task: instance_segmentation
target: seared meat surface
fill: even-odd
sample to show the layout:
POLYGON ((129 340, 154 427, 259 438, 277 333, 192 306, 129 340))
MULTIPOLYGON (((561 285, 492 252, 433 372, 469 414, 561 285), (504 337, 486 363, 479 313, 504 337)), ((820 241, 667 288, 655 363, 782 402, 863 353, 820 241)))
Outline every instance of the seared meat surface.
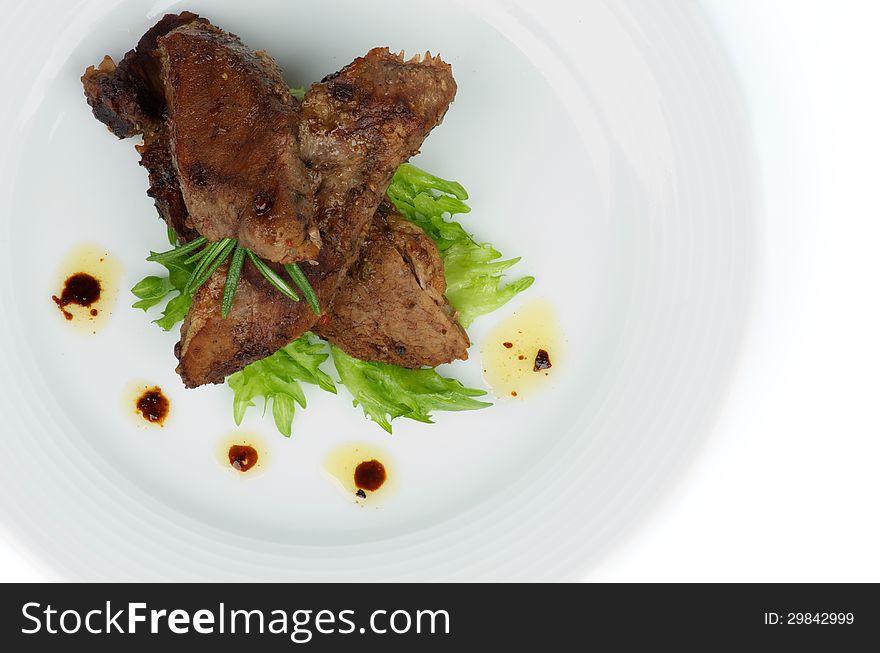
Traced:
POLYGON ((189 23, 157 39, 167 102, 171 150, 192 227, 211 241, 233 237, 264 260, 286 263, 316 259, 320 246, 320 235, 312 220, 315 212, 312 196, 315 180, 299 157, 295 130, 296 108, 276 62, 266 54, 254 52, 241 43, 238 37, 201 20, 189 23))
MULTIPOLYGON (((299 109, 298 138, 301 157, 318 176, 319 184, 315 194, 316 220, 323 241, 316 265, 301 265, 323 307, 329 307, 351 264, 357 259, 364 234, 383 197, 395 169, 417 152, 427 134, 441 121, 457 90, 449 66, 437 57, 415 58, 407 61, 385 49, 375 49, 308 90, 299 109)), ((199 290, 181 330, 178 371, 187 387, 222 382, 226 376, 279 349, 312 328, 318 319, 305 302, 291 302, 272 290, 273 313, 247 309, 249 304, 237 295, 232 312, 222 319, 219 303, 211 290, 217 279, 199 290)), ((246 268, 239 290, 251 276, 246 268)), ((262 292, 259 285, 253 284, 255 292, 262 292)))
POLYGON ((446 288, 442 262, 435 244, 421 229, 398 214, 387 200, 376 213, 361 249, 360 257, 350 269, 326 316, 319 320, 314 330, 320 336, 332 342, 354 357, 362 360, 383 362, 413 368, 425 366, 432 367, 458 359, 467 359, 468 336, 456 321, 454 311, 443 296, 446 288))

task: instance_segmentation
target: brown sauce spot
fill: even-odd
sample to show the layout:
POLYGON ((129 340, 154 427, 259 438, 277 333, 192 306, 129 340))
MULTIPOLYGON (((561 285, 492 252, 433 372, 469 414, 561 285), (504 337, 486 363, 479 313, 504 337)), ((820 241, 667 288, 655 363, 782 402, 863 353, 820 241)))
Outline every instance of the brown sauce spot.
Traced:
POLYGON ((253 202, 254 210, 257 215, 263 215, 267 213, 271 210, 273 203, 271 197, 266 193, 261 192, 256 195, 253 202))
POLYGON ((386 471, 384 465, 378 460, 372 459, 358 464, 354 472, 354 480, 356 487, 363 490, 376 491, 382 486, 386 479, 386 471))
POLYGON ((231 445, 228 452, 228 459, 231 466, 239 472, 246 472, 255 466, 259 457, 257 450, 253 447, 249 445, 231 445))
POLYGON ((539 349, 536 355, 534 363, 534 371, 539 371, 548 369, 552 367, 550 360, 549 355, 547 351, 543 349, 539 349))
POLYGON ((136 402, 136 406, 137 410, 145 420, 151 423, 162 425, 167 417, 170 409, 170 402, 158 386, 147 389, 139 396, 136 402))
MULTIPOLYGON (((65 308, 71 304, 88 307, 100 299, 102 289, 100 281, 92 275, 82 272, 77 272, 67 278, 60 296, 53 295, 52 299, 58 306, 67 320, 73 320, 73 315, 65 308)), ((97 316, 97 310, 92 314, 97 316)))
POLYGON ((518 360, 524 360, 525 358, 525 356, 521 354, 519 355, 518 356, 518 360))
POLYGON ((97 316, 98 314, 98 310, 96 309, 91 309, 90 311, 90 315, 93 317, 97 316))
POLYGON ((504 342, 502 343, 504 347, 509 349, 513 347, 513 343, 511 342, 504 342))
POLYGON ((511 394, 512 397, 517 397, 518 395, 518 393, 516 391, 512 391, 511 394))

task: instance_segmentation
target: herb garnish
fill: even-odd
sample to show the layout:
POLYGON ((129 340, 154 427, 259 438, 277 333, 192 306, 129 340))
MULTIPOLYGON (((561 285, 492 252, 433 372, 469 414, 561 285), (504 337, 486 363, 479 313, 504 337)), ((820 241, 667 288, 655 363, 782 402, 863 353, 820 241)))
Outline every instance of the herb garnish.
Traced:
MULTIPOLYGON (((227 271, 220 313, 225 319, 232 307, 245 257, 249 258, 257 270, 283 295, 293 301, 299 301, 300 297, 280 275, 251 251, 241 246, 235 239, 227 238, 210 243, 204 236, 199 236, 190 242, 161 253, 152 252, 146 260, 159 263, 169 269, 170 273, 178 273, 176 279, 170 275, 167 279, 147 277, 131 290, 141 300, 133 305, 145 310, 158 303, 168 293, 177 288, 180 294, 171 301, 166 309, 166 318, 171 308, 174 315, 185 315, 196 292, 232 255, 227 271), (187 275, 181 286, 181 272, 187 275)), ((307 302, 316 315, 321 314, 316 294, 297 264, 285 264, 284 269, 304 295, 307 302)), ((169 239, 176 243, 177 239, 169 227, 169 239)), ((156 321, 167 330, 174 322, 166 326, 161 319, 156 321)))

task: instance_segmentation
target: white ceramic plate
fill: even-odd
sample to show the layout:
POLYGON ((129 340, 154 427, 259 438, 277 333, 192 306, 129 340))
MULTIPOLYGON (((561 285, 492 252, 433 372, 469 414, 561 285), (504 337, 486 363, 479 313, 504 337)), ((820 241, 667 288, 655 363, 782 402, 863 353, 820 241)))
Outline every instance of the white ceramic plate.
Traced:
MULTIPOLYGON (((0 28, 3 83, 0 202, 0 339, 2 343, 0 517, 9 532, 66 578, 339 580, 374 579, 554 579, 571 577, 596 561, 640 521, 684 470, 709 432, 731 376, 748 312, 759 226, 751 140, 736 85, 698 3, 624 1, 564 3, 414 1, 406 2, 193 1, 135 0, 72 3, 45 0, 17 5, 0 28), (349 405, 348 398, 312 391, 288 441, 254 411, 243 426, 261 435, 270 450, 266 472, 245 481, 219 468, 213 450, 233 429, 230 391, 224 385, 185 392, 173 371, 175 334, 164 334, 133 308, 125 289, 153 269, 142 258, 164 240, 131 141, 116 141, 92 117, 83 98, 78 76, 107 52, 118 58, 167 10, 195 10, 278 58, 292 86, 319 79, 375 45, 441 53, 453 66, 460 92, 443 125, 428 138, 416 163, 468 186, 473 210, 464 224, 508 255, 522 255, 521 271, 538 277, 534 287, 503 310, 479 320, 470 332, 476 344, 495 323, 531 298, 545 297, 556 306, 568 344, 553 391, 527 401, 502 403, 482 412, 438 415, 434 426, 398 421, 390 438, 349 405), (48 296, 55 290, 57 266, 72 244, 97 241, 125 264, 121 294, 107 327, 93 338, 67 328, 48 296), (346 500, 321 471, 321 460, 335 445, 356 439, 380 445, 391 453, 398 473, 399 491, 380 509, 361 509, 346 500), (159 383, 172 398, 172 418, 162 430, 141 430, 120 407, 124 385, 138 378, 159 383)), ((481 384, 477 348, 471 361, 446 370, 470 385, 481 384)))

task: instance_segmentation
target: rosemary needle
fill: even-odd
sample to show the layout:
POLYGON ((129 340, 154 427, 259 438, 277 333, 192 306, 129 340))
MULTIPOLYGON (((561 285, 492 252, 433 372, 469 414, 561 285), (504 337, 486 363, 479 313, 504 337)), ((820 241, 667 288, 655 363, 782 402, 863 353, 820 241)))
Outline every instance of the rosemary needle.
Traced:
POLYGON ((237 243, 228 269, 222 301, 221 310, 222 317, 226 317, 229 313, 232 307, 237 286, 247 250, 237 243))
POLYGON ((247 250, 247 254, 251 261, 257 269, 277 290, 290 299, 294 301, 299 301, 299 297, 295 292, 280 276, 258 257, 249 250, 247 250))
POLYGON ((235 246, 236 241, 230 238, 226 238, 209 245, 209 251, 201 259, 192 274, 184 289, 184 294, 194 295, 198 289, 224 261, 235 246))
POLYGON ((146 259, 147 261, 158 262, 169 261, 181 257, 198 248, 208 241, 205 237, 200 236, 187 244, 162 253, 155 253, 146 259))
POLYGON ((198 261, 208 253, 211 248, 207 245, 205 248, 199 251, 185 259, 184 262, 185 265, 189 265, 198 261))
POLYGON ((219 248, 222 246, 219 240, 208 244, 202 252, 202 256, 198 263, 193 270, 187 283, 184 287, 183 294, 191 294, 190 290, 193 284, 210 262, 212 256, 219 252, 219 248))
POLYGON ((320 308, 317 297, 312 287, 307 278, 297 264, 284 264, 285 270, 303 294, 307 302, 317 316, 321 315, 320 308))

